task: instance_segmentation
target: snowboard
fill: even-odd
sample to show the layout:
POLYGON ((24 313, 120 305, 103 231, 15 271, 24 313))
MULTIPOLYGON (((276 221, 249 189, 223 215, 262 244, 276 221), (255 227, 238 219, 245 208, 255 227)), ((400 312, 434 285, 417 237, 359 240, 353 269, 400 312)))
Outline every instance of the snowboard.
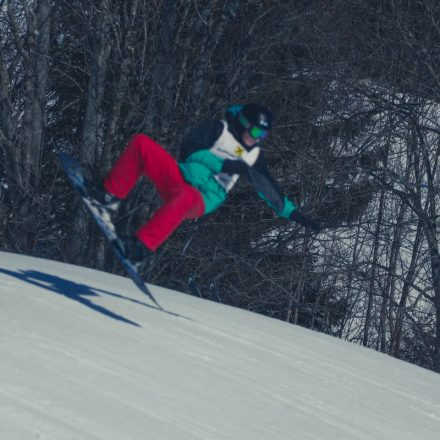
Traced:
MULTIPOLYGON (((188 293, 194 296, 202 298, 205 298, 201 292, 195 278, 195 275, 190 275, 188 279, 188 293)), ((206 299, 209 299, 216 302, 221 303, 221 299, 219 295, 214 281, 209 282, 209 297, 206 297, 206 299)))
POLYGON ((100 204, 91 200, 88 196, 86 181, 83 171, 79 163, 73 157, 66 153, 59 153, 58 158, 62 168, 74 188, 78 192, 93 218, 108 241, 112 250, 123 266, 128 275, 139 289, 150 298, 153 303, 162 310, 162 308, 153 295, 139 273, 136 267, 132 264, 130 260, 125 257, 123 250, 120 244, 121 242, 116 231, 115 227, 107 210, 103 208, 100 204))
POLYGON ((188 293, 194 296, 202 298, 202 296, 196 281, 195 279, 195 275, 190 275, 188 279, 188 293))
POLYGON ((216 302, 221 303, 221 299, 218 293, 215 282, 213 281, 212 280, 209 284, 209 288, 211 300, 216 302))

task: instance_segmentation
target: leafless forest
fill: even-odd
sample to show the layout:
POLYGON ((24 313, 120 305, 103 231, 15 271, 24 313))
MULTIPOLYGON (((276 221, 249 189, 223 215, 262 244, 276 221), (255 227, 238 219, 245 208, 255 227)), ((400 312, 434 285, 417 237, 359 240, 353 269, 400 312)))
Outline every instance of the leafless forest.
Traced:
MULTIPOLYGON (((70 262, 118 273, 123 273, 62 175, 55 156, 60 150, 74 154, 96 180, 103 177, 131 135, 142 131, 159 141, 176 157, 183 135, 202 118, 221 117, 228 104, 253 101, 267 104, 275 112, 275 127, 265 146, 271 169, 283 188, 308 214, 321 220, 324 229, 318 236, 275 216, 243 180, 225 205, 198 227, 188 222, 160 249, 150 275, 152 283, 185 291, 188 276, 194 273, 203 293, 214 280, 223 302, 331 334, 440 372, 440 267, 438 219, 440 212, 440 122, 440 6, 437 0, 244 0, 0 0, 0 243, 3 250, 70 262), (193 239, 182 257, 185 244, 192 235, 193 239)), ((161 202, 150 185, 143 180, 123 206, 116 223, 123 233, 133 232, 161 202)))

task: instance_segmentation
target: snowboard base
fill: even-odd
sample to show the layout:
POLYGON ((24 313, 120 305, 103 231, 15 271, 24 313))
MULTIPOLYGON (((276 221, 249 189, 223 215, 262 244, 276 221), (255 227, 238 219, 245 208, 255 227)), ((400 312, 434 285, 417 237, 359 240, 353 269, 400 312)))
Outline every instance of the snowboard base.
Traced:
POLYGON ((128 275, 139 289, 150 298, 155 305, 162 310, 164 310, 157 301, 142 278, 135 266, 124 255, 119 244, 119 239, 114 225, 109 214, 103 207, 98 204, 93 202, 88 196, 86 182, 82 168, 79 164, 73 157, 66 153, 60 153, 58 156, 60 163, 65 173, 75 189, 77 190, 92 216, 108 241, 112 250, 123 266, 128 275))

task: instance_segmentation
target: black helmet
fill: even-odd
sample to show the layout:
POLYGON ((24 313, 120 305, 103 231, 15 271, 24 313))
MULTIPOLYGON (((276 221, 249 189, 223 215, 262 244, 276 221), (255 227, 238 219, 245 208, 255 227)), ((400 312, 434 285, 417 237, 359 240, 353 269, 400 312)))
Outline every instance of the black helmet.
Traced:
POLYGON ((240 132, 248 131, 251 136, 256 139, 261 139, 265 137, 272 128, 272 114, 268 108, 258 104, 248 104, 244 105, 234 105, 226 111, 232 114, 238 126, 240 132))

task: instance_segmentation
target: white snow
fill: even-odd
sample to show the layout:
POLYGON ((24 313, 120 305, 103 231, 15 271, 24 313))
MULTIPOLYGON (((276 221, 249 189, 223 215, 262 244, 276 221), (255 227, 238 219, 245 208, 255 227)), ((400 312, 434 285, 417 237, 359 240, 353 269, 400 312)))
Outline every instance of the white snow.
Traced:
POLYGON ((361 347, 321 334, 245 311, 153 286, 152 290, 168 313, 157 310, 129 279, 71 265, 7 253, 0 253, 0 440, 177 439, 236 439, 403 440, 438 440, 440 436, 440 375, 361 347))

